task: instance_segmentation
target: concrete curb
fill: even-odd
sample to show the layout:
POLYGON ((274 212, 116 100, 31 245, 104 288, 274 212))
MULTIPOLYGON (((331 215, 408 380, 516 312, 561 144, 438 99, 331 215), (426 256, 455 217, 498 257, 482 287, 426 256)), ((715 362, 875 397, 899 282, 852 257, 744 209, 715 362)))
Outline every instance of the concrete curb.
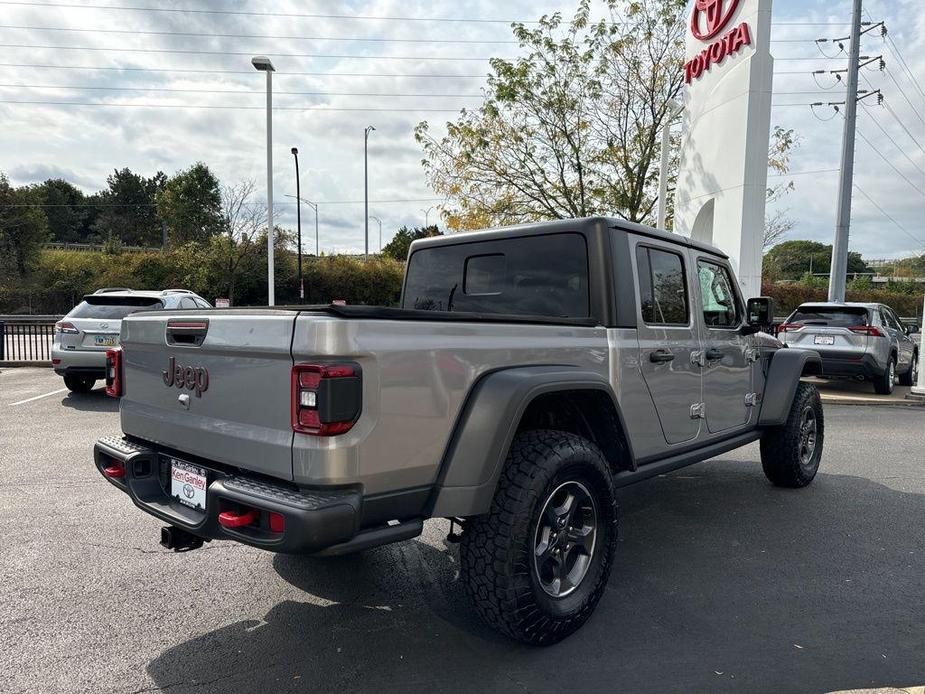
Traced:
POLYGON ((51 360, 34 360, 32 361, 0 361, 0 368, 31 367, 39 367, 52 368, 51 360))
POLYGON ((903 400, 890 399, 866 398, 862 396, 856 397, 822 394, 821 398, 823 403, 829 405, 862 406, 888 407, 901 408, 910 408, 925 407, 925 400, 901 399, 903 400))
POLYGON ((925 687, 911 687, 909 688, 887 688, 860 690, 846 690, 837 692, 833 692, 830 694, 925 694, 925 687))

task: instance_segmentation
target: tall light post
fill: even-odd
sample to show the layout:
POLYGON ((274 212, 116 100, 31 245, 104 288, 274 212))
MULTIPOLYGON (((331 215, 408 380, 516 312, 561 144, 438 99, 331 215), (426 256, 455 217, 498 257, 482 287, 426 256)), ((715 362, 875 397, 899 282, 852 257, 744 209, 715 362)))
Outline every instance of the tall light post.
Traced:
POLYGON ((380 255, 382 251, 382 220, 376 216, 370 216, 369 218, 374 220, 378 222, 379 230, 379 239, 378 246, 380 255))
POLYGON ((267 195, 268 217, 268 306, 275 306, 274 244, 275 231, 273 217, 273 182, 272 159, 272 74, 275 69, 267 56, 255 56, 251 61, 256 70, 266 72, 267 95, 266 100, 267 105, 266 124, 267 146, 267 195))
POLYGON ((304 289, 302 265, 302 247, 301 224, 301 205, 298 148, 292 146, 291 152, 294 157, 295 166, 296 186, 297 191, 296 195, 297 201, 297 243, 298 247, 297 254, 297 270, 299 286, 299 298, 304 301, 304 289))
POLYGON ((316 257, 320 256, 319 236, 318 229, 318 221, 319 215, 318 204, 302 197, 287 194, 286 197, 297 199, 301 203, 308 205, 314 212, 315 218, 316 255, 316 257))
POLYGON ((424 212, 425 216, 425 231, 429 226, 429 212, 435 208, 435 206, 431 206, 426 209, 422 209, 419 211, 424 212))
POLYGON ((365 212, 365 239, 364 256, 368 259, 369 247, 369 234, 368 223, 369 219, 368 204, 368 141, 370 132, 375 131, 375 127, 370 125, 364 129, 364 190, 365 212))
POLYGON ((661 230, 665 229, 667 221, 668 170, 670 159, 670 128, 673 122, 683 109, 683 105, 671 99, 668 103, 662 132, 661 149, 661 159, 659 175, 659 188, 657 222, 657 228, 661 230))

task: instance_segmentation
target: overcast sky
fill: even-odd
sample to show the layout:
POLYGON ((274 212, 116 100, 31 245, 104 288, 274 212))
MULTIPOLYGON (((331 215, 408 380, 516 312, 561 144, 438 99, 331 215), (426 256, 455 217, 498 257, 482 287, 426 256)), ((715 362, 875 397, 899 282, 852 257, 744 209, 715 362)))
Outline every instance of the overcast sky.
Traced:
MULTIPOLYGON (((61 176, 89 192, 102 189, 111 170, 126 166, 147 176, 163 169, 168 175, 201 159, 227 183, 252 178, 265 187, 265 79, 249 65, 252 54, 270 55, 278 71, 274 78, 274 176, 283 225, 294 227, 294 178, 291 146, 300 148, 303 197, 321 202, 320 242, 322 251, 358 251, 363 245, 363 128, 375 125, 369 144, 370 213, 383 220, 383 243, 401 224, 422 225, 426 209, 438 203, 425 183, 413 127, 425 119, 437 130, 462 107, 478 105, 489 56, 516 56, 508 21, 534 19, 547 11, 573 12, 575 0, 510 0, 506 2, 421 0, 276 0, 272 3, 228 0, 63 0, 55 6, 0 1, 0 61, 0 168, 18 185, 61 176), (103 6, 185 8, 297 14, 290 17, 156 11, 121 11, 96 9, 103 6), (138 104, 134 106, 57 106, 9 101, 138 104), (475 22, 406 21, 407 17, 500 20, 475 22), (309 17, 305 14, 395 17, 391 20, 309 17), (65 46, 114 50, 64 50, 65 46), (179 108, 195 104, 220 108, 179 108)), ((873 21, 885 20, 905 66, 876 32, 864 39, 863 54, 886 57, 889 73, 865 71, 872 86, 882 88, 893 113, 868 101, 873 118, 862 109, 859 128, 886 160, 861 139, 858 143, 858 186, 884 211, 856 192, 851 247, 872 259, 925 252, 925 19, 920 0, 867 1, 864 6, 873 21)), ((832 110, 791 105, 841 100, 840 87, 828 74, 813 79, 812 70, 841 68, 845 58, 826 59, 812 39, 846 35, 851 8, 849 0, 776 0, 774 6, 775 104, 772 123, 796 129, 802 141, 791 166, 795 176, 796 191, 781 202, 798 222, 792 237, 832 242, 842 121, 832 110)), ((305 248, 313 251, 313 213, 303 208, 305 248)), ((371 251, 378 247, 378 224, 370 222, 371 251)), ((839 50, 828 43, 822 50, 834 57, 839 50)))

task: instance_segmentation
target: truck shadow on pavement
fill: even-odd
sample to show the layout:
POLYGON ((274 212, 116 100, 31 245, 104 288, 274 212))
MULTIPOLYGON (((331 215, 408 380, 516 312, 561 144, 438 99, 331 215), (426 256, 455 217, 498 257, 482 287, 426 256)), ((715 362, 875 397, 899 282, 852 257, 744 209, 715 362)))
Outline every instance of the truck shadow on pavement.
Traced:
POLYGON ((70 392, 62 398, 61 403, 62 406, 83 411, 94 412, 117 412, 119 409, 119 402, 117 398, 107 396, 104 389, 96 389, 88 393, 80 393, 70 392))
MULTIPOLYGON (((147 672, 158 686, 173 691, 479 691, 667 691, 821 692, 858 687, 922 684, 925 679, 925 628, 921 606, 925 603, 925 495, 902 492, 863 478, 821 474, 813 486, 801 491, 778 490, 766 484, 758 465, 718 461, 620 491, 621 531, 617 562, 608 590, 593 617, 579 633, 557 646, 539 650, 512 643, 482 625, 468 606, 457 578, 456 550, 431 546, 436 533, 428 532, 428 541, 408 542, 337 560, 276 556, 272 564, 282 579, 304 593, 305 600, 284 599, 261 618, 238 621, 168 649, 150 663, 147 672)), ((888 484, 901 488, 905 481, 893 478, 888 484)), ((248 607, 234 605, 237 615, 248 607)))

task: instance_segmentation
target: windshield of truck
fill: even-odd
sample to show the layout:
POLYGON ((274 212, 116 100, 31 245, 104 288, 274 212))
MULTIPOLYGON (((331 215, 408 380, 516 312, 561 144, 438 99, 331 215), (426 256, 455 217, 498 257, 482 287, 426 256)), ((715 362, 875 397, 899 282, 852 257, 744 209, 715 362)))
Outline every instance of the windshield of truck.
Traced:
POLYGON ((575 233, 560 233, 438 246, 417 250, 410 256, 402 302, 403 308, 439 311, 541 316, 559 318, 586 318, 590 315, 588 254, 586 241, 582 235, 575 233))
POLYGON ((67 316, 70 318, 106 319, 119 320, 134 312, 146 310, 155 310, 163 308, 163 304, 159 299, 144 297, 99 297, 88 297, 74 308, 67 316))
POLYGON ((807 325, 814 325, 832 327, 851 327, 869 324, 869 318, 868 311, 863 308, 815 306, 803 306, 798 309, 787 322, 807 325))

